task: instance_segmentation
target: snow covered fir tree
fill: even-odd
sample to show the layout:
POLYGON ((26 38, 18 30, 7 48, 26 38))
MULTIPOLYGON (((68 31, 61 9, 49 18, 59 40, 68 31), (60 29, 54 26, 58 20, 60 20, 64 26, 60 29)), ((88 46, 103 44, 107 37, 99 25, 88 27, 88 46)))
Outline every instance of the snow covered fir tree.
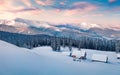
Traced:
POLYGON ((120 40, 118 38, 116 41, 115 47, 116 45, 116 52, 119 53, 120 51, 120 40))
POLYGON ((16 45, 20 47, 23 47, 31 49, 32 48, 42 46, 51 46, 54 51, 60 51, 60 47, 69 47, 70 52, 72 49, 72 47, 75 47, 79 49, 80 50, 81 48, 92 49, 100 50, 105 51, 116 51, 117 48, 117 52, 119 48, 118 42, 115 41, 117 40, 109 40, 102 38, 95 38, 84 36, 77 38, 61 37, 54 36, 44 35, 31 35, 19 34, 6 32, 0 31, 0 39, 16 45), (118 44, 116 44, 117 42, 118 44), (7 37, 9 38, 6 38, 7 37))

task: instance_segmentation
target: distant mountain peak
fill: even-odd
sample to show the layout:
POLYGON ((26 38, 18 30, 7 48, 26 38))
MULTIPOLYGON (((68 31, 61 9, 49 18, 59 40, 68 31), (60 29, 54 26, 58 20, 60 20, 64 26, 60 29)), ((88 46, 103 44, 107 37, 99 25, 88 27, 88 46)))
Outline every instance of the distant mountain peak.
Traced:
POLYGON ((91 28, 102 28, 101 25, 97 24, 92 24, 84 22, 83 22, 79 25, 82 29, 87 30, 91 28))
POLYGON ((15 21, 14 20, 10 20, 0 19, 0 24, 7 25, 13 25, 11 26, 15 25, 15 21))
MULTIPOLYGON (((75 37, 83 36, 98 37, 109 37, 111 38, 120 37, 120 31, 108 28, 102 27, 104 26, 99 24, 95 24, 84 22, 83 22, 79 24, 54 24, 46 22, 33 20, 24 19, 20 18, 17 18, 13 20, 4 20, 6 19, 0 20, 0 31, 4 31, 16 33, 20 33, 29 35, 30 34, 46 34, 50 35, 65 36, 69 37, 71 35, 75 35, 75 37)), ((117 28, 119 29, 119 25, 117 28)))

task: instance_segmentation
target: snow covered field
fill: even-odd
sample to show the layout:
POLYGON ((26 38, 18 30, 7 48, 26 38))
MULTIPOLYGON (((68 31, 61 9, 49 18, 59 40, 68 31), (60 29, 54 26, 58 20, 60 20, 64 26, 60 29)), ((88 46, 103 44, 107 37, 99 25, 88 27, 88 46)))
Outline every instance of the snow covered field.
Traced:
MULTIPOLYGON (((68 53, 67 48, 66 49, 62 48, 62 52, 55 52, 49 47, 41 47, 35 48, 31 50, 23 48, 20 48, 5 42, 1 41, 0 42, 0 75, 120 75, 120 60, 116 59, 117 57, 116 53, 112 52, 99 51, 93 50, 81 49, 84 50, 87 52, 87 60, 82 60, 81 62, 73 61, 73 59, 67 55, 69 55, 69 51, 68 53), (108 63, 96 62, 91 62, 92 54, 95 54, 93 53, 99 54, 103 54, 108 55, 108 63)), ((75 47, 73 50, 77 50, 75 47)))

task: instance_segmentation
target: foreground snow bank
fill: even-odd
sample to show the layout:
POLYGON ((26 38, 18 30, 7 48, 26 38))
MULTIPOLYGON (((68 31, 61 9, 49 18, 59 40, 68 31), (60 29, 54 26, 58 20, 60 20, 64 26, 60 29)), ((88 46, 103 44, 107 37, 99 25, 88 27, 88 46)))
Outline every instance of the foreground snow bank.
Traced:
MULTIPOLYGON (((73 61, 71 57, 68 56, 68 54, 70 53, 63 49, 63 52, 55 52, 49 47, 41 47, 30 50, 22 48, 20 48, 2 41, 0 41, 0 75, 120 75, 120 63, 118 59, 116 59, 116 54, 113 52, 103 52, 94 50, 90 50, 84 49, 83 50, 87 52, 87 60, 85 60, 81 62, 77 62, 73 61), (99 62, 92 62, 91 59, 93 53, 102 54, 108 55, 109 59, 109 63, 108 64, 99 62)), ((78 50, 76 49, 74 48, 74 50, 78 50)))

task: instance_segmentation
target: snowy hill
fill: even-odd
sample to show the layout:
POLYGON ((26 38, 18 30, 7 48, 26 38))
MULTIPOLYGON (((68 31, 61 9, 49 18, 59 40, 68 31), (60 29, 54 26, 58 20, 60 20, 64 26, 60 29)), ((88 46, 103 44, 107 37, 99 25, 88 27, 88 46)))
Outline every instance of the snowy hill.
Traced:
MULTIPOLYGON (((79 74, 84 75, 120 75, 120 60, 116 59, 116 53, 112 52, 107 52, 101 51, 81 49, 84 50, 87 52, 87 60, 81 61, 82 62, 72 61, 74 60, 70 57, 66 55, 70 53, 67 50, 67 48, 62 48, 62 52, 55 52, 49 47, 39 47, 31 50, 23 48, 20 48, 5 42, 1 41, 0 42, 0 75, 81 75, 79 74), (97 62, 93 62, 91 61, 91 57, 93 53, 104 54, 108 55, 109 59, 109 62, 107 63, 97 62)), ((73 50, 77 50, 75 47, 73 50)))

